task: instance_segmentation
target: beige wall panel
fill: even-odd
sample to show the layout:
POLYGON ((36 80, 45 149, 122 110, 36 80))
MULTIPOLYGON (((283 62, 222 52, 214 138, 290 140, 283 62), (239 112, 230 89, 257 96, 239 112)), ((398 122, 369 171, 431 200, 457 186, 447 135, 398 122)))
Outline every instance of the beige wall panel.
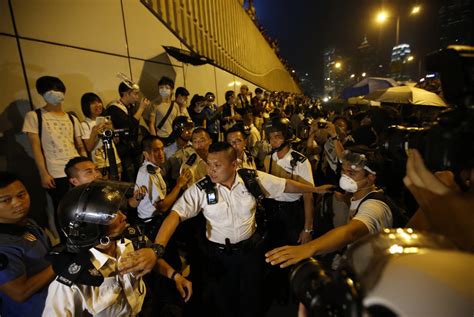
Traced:
POLYGON ((191 97, 195 94, 204 95, 207 91, 215 92, 215 85, 214 66, 207 64, 198 66, 188 65, 184 64, 184 70, 186 85, 186 87, 190 93, 191 97))
POLYGON ((216 78, 216 85, 217 89, 216 94, 217 101, 219 105, 225 103, 225 92, 229 90, 235 90, 234 84, 235 80, 234 79, 234 75, 233 75, 222 70, 216 67, 215 66, 216 78))
POLYGON ((124 32, 121 6, 119 0, 76 0, 72 1, 58 0, 36 0, 32 1, 18 0, 12 0, 17 29, 20 36, 26 37, 97 50, 123 55, 127 54, 124 32))
POLYGON ((0 72, 3 76, 0 76, 0 85, 2 92, 0 95, 0 132, 3 132, 11 128, 14 123, 15 125, 15 118, 12 118, 10 110, 14 109, 16 104, 21 103, 23 112, 30 110, 27 91, 23 74, 19 55, 15 38, 7 36, 0 35, 0 46, 2 51, 0 61, 0 72))
POLYGON ((169 77, 175 81, 175 87, 182 86, 184 85, 182 69, 183 68, 166 64, 162 64, 131 59, 131 63, 133 78, 140 86, 142 93, 148 98, 152 100, 158 98, 158 91, 157 84, 159 80, 163 75, 169 77))
POLYGON ((163 63, 181 66, 181 62, 167 55, 162 45, 169 46, 180 47, 180 41, 173 33, 138 0, 129 0, 124 2, 124 8, 130 56, 136 58, 155 61, 163 63))
POLYGON ((12 22, 9 6, 8 3, 8 0, 0 0, 0 32, 14 35, 13 23, 12 22))
POLYGON ((80 108, 80 99, 83 93, 91 91, 97 93, 106 104, 113 99, 118 98, 118 93, 117 91, 120 81, 116 76, 119 71, 129 75, 129 68, 127 59, 106 54, 96 53, 88 51, 47 44, 25 40, 21 40, 21 44, 26 66, 27 75, 34 106, 42 106, 44 102, 34 89, 36 80, 41 76, 46 75, 57 76, 66 84, 65 111, 73 110, 83 119, 82 112, 80 108))

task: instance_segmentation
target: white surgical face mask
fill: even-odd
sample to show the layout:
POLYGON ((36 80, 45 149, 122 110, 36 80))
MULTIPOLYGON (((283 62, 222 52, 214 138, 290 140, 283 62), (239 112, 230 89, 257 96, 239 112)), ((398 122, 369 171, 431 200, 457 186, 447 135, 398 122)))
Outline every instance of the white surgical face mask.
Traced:
POLYGON ((165 99, 169 97, 171 93, 171 90, 166 88, 160 88, 159 91, 160 96, 165 99))
POLYGON ((353 193, 357 192, 358 188, 357 182, 348 176, 344 174, 342 174, 339 181, 339 185, 342 189, 346 191, 346 192, 353 193))
POLYGON ((51 90, 52 91, 48 91, 44 94, 43 95, 44 100, 49 104, 57 106, 57 105, 61 104, 64 100, 64 94, 63 92, 51 90))

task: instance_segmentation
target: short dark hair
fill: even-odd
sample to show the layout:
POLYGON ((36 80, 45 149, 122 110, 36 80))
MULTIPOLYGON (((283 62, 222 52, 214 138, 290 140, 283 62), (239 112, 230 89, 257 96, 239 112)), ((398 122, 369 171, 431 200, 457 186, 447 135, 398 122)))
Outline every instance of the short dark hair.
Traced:
POLYGON ((334 119, 332 121, 335 125, 336 121, 340 120, 345 121, 349 130, 351 130, 352 125, 351 124, 350 120, 343 116, 337 116, 333 118, 334 119))
POLYGON ((129 87, 126 83, 122 82, 121 82, 119 86, 118 90, 120 97, 123 97, 125 93, 130 91, 133 90, 133 89, 129 87))
POLYGON ((141 143, 142 149, 143 151, 148 152, 151 150, 151 146, 153 142, 157 140, 161 141, 161 139, 157 136, 152 135, 148 135, 143 138, 141 143))
POLYGON ((236 124, 234 125, 226 131, 225 135, 226 139, 229 134, 232 133, 240 132, 243 138, 246 139, 246 134, 245 134, 243 126, 240 124, 236 124))
POLYGON ((235 161, 237 159, 237 155, 235 150, 229 143, 225 142, 217 142, 210 145, 208 152, 209 153, 227 152, 228 156, 231 161, 235 161))
POLYGON ((16 181, 20 181, 21 182, 20 178, 15 174, 10 172, 5 171, 1 171, 3 172, 0 172, 0 188, 4 188, 8 186, 16 181))
POLYGON ((257 87, 255 90, 255 94, 259 94, 263 93, 263 90, 261 88, 257 87))
POLYGON ((212 92, 207 92, 205 95, 205 97, 211 96, 215 97, 215 94, 212 92))
POLYGON ((64 84, 59 78, 51 76, 43 76, 39 78, 38 78, 36 82, 36 89, 39 94, 42 95, 48 91, 53 90, 60 91, 64 93, 66 92, 66 88, 64 84))
POLYGON ((94 102, 98 102, 102 103, 102 101, 100 97, 96 94, 92 92, 90 92, 83 94, 83 96, 81 98, 81 108, 83 113, 86 117, 90 118, 91 113, 90 109, 90 105, 94 102))
POLYGON ((174 82, 171 78, 164 76, 158 81, 158 86, 167 85, 168 85, 172 88, 170 89, 174 89, 174 82))
POLYGON ((208 131, 203 127, 197 127, 193 130, 192 135, 193 135, 203 132, 210 138, 210 135, 208 131))
POLYGON ((235 94, 234 91, 230 90, 228 91, 226 91, 225 96, 225 100, 228 101, 229 101, 230 97, 235 94))
POLYGON ((175 98, 177 98, 180 94, 180 96, 184 96, 185 97, 190 95, 189 91, 186 88, 182 87, 178 87, 175 92, 175 98))
POLYGON ((65 166, 65 168, 64 170, 68 178, 71 178, 76 176, 75 174, 76 170, 75 165, 82 162, 92 162, 92 160, 86 157, 82 156, 77 156, 79 157, 75 157, 69 160, 65 166))

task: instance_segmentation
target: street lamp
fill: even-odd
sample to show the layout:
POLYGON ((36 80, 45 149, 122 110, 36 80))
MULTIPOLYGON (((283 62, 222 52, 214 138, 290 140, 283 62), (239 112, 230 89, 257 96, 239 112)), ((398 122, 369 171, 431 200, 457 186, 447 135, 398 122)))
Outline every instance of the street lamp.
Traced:
MULTIPOLYGON (((385 11, 381 11, 376 15, 376 19, 377 23, 382 24, 386 22, 391 16, 385 11)), ((396 45, 400 44, 399 43, 400 27, 400 15, 396 15, 396 45)), ((417 5, 413 7, 411 11, 411 15, 415 15, 419 13, 421 9, 421 5, 417 5)))
POLYGON ((336 69, 340 69, 342 66, 341 62, 336 62, 334 66, 336 69))
POLYGON ((362 75, 362 77, 366 77, 366 72, 364 72, 360 75, 362 75))

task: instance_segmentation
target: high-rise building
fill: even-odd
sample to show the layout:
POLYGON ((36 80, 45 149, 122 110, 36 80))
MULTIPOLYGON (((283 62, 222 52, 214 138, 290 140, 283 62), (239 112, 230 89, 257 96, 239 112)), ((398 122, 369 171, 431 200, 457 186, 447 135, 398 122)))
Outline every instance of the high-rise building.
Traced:
POLYGON ((394 79, 399 80, 408 80, 409 78, 407 72, 407 68, 406 63, 410 62, 411 50, 409 44, 404 43, 393 47, 390 60, 390 69, 391 75, 394 79))
POLYGON ((344 87, 345 83, 345 78, 348 71, 348 64, 344 62, 342 57, 338 50, 334 48, 327 48, 324 52, 324 57, 323 55, 324 63, 324 93, 326 96, 337 97, 342 91, 344 87))
POLYGON ((442 49, 451 44, 455 44, 474 45, 474 35, 473 10, 474 0, 445 0, 439 11, 440 29, 440 44, 442 49))
POLYGON ((357 48, 355 54, 356 57, 353 61, 353 65, 352 72, 356 80, 360 80, 364 72, 368 76, 382 76, 382 70, 379 66, 376 49, 372 46, 369 43, 365 35, 364 38, 360 45, 357 48))

